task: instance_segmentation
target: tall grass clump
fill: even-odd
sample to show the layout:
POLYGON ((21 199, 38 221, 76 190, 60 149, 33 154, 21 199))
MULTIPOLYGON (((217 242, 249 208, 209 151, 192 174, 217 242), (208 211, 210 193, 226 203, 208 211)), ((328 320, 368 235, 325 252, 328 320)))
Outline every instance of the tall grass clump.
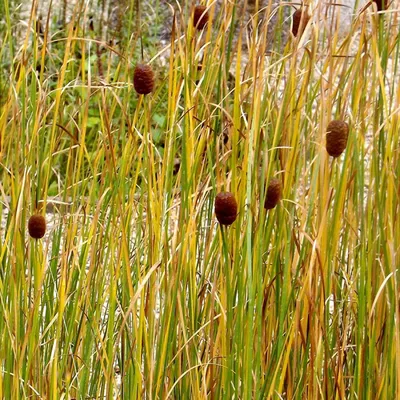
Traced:
POLYGON ((85 399, 396 399, 400 397, 400 319, 399 296, 400 235, 399 6, 393 1, 378 14, 376 4, 354 8, 336 6, 331 2, 304 2, 297 32, 293 32, 292 4, 270 0, 177 2, 172 8, 162 2, 94 3, 79 0, 45 7, 37 2, 20 4, 13 0, 0 0, 0 64, 1 68, 0 121, 0 329, 0 398, 85 399), (348 32, 333 21, 339 16, 351 18, 348 32), (29 220, 38 211, 42 224, 31 230, 29 220), (41 14, 41 32, 35 28, 41 14))

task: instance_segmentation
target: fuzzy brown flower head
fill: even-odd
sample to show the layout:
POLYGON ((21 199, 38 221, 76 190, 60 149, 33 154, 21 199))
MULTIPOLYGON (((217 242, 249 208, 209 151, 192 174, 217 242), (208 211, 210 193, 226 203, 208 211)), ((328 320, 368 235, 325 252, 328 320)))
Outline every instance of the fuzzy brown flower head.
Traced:
POLYGON ((236 220, 237 214, 237 210, 238 208, 236 200, 233 194, 229 192, 221 192, 216 195, 215 201, 215 210, 216 216, 218 220, 221 225, 230 225, 236 220))
POLYGON ((44 236, 46 229, 46 223, 45 219, 42 215, 38 214, 36 214, 31 216, 28 222, 28 231, 30 236, 35 239, 40 239, 44 236))
POLYGON ((306 26, 310 19, 310 17, 307 11, 300 8, 300 9, 296 10, 292 16, 292 33, 295 37, 300 36, 302 35, 304 31, 306 26))
POLYGON ((388 7, 388 0, 373 0, 373 3, 375 3, 377 8, 377 11, 382 11, 387 9, 388 7))
POLYGON ((268 210, 273 208, 277 205, 281 198, 282 192, 282 185, 280 180, 275 178, 273 178, 269 183, 267 190, 266 199, 265 198, 264 208, 268 210))
POLYGON ((197 5, 194 9, 193 16, 193 24, 198 30, 202 30, 208 21, 209 17, 208 13, 207 8, 206 6, 197 5))
POLYGON ((134 87, 137 93, 145 95, 151 93, 154 89, 154 73, 152 69, 149 65, 143 64, 137 64, 134 71, 134 87))
POLYGON ((349 131, 349 127, 347 123, 341 120, 334 120, 329 123, 327 128, 326 143, 326 149, 329 155, 335 158, 340 156, 346 148, 347 144, 348 137, 349 131))

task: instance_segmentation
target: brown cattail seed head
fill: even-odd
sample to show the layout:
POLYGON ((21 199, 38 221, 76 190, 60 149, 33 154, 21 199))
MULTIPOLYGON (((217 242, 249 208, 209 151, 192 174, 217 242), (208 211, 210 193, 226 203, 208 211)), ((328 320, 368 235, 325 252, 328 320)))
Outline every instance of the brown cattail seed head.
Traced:
POLYGON ((145 95, 151 93, 154 88, 154 74, 151 67, 145 64, 139 64, 135 67, 134 74, 134 87, 137 93, 145 95))
POLYGON ((175 175, 179 172, 181 161, 179 158, 175 158, 174 160, 173 167, 173 175, 175 175))
POLYGON ((237 214, 237 203, 235 198, 233 194, 229 192, 221 192, 216 195, 215 201, 215 210, 216 216, 218 220, 221 225, 230 225, 236 220, 237 214))
POLYGON ((207 8, 206 6, 197 5, 194 9, 193 16, 193 24, 198 30, 202 30, 208 21, 209 17, 208 13, 207 8))
POLYGON ((94 31, 94 24, 93 15, 90 15, 89 18, 89 29, 90 31, 94 31))
POLYGON ((333 157, 338 157, 342 154, 346 147, 348 138, 349 131, 349 127, 347 123, 343 121, 339 120, 334 120, 329 123, 327 128, 326 143, 326 149, 329 155, 333 157))
POLYGON ((310 17, 307 11, 302 9, 297 9, 294 13, 292 17, 292 33, 295 37, 300 36, 302 35, 304 31, 306 26, 310 19, 310 17))
POLYGON ((282 192, 282 185, 280 180, 275 178, 273 178, 269 183, 267 190, 266 199, 265 198, 264 208, 268 210, 273 208, 277 205, 281 198, 282 192))
POLYGON ((28 231, 30 236, 35 239, 40 239, 44 236, 46 229, 46 223, 45 219, 42 215, 38 214, 36 214, 31 216, 28 222, 28 231))
POLYGON ((373 0, 373 3, 375 3, 377 8, 377 11, 382 11, 387 9, 388 5, 387 6, 388 1, 386 0, 373 0))

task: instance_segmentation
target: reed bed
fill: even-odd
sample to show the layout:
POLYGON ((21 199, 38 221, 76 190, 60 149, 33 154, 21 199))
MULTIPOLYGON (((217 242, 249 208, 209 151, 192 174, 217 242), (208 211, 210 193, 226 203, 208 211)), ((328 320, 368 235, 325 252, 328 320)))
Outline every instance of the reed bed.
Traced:
POLYGON ((399 301, 400 229, 400 168, 399 3, 392 2, 379 13, 376 4, 340 12, 355 13, 349 32, 344 37, 322 11, 322 3, 306 3, 308 16, 300 19, 296 35, 283 31, 290 4, 256 0, 250 24, 242 23, 249 0, 209 2, 183 3, 174 10, 159 3, 129 2, 120 14, 118 37, 110 38, 95 3, 76 1, 64 22, 54 4, 38 25, 38 2, 33 2, 25 28, 12 17, 18 10, 15 0, 0 0, 0 219, 1 227, 0 244, 0 398, 79 399, 400 399, 400 305, 399 301), (216 198, 229 191, 230 213, 220 226, 215 212, 216 198), (328 128, 330 121, 344 121, 348 129, 345 139, 328 128), (39 232, 30 237, 27 223, 32 215, 41 215, 39 232), (170 34, 167 46, 156 37, 166 24, 170 34), (144 80, 134 74, 137 66, 148 72, 144 80), (275 29, 269 30, 273 14, 277 16, 275 29), (326 150, 333 142, 333 158, 326 150), (46 205, 54 199, 51 214, 46 205))

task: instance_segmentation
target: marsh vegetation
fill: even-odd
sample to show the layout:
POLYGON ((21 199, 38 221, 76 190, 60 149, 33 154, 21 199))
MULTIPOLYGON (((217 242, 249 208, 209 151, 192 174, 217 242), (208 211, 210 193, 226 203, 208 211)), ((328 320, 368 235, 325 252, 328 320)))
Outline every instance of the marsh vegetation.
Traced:
POLYGON ((136 1, 62 2, 43 3, 0 0, 0 327, 0 398, 79 399, 395 399, 400 397, 400 271, 400 168, 399 5, 396 1, 343 7, 305 0, 294 28, 291 16, 299 6, 282 1, 199 1, 195 12, 193 2, 136 1), (346 31, 341 30, 340 15, 350 18, 346 31))

